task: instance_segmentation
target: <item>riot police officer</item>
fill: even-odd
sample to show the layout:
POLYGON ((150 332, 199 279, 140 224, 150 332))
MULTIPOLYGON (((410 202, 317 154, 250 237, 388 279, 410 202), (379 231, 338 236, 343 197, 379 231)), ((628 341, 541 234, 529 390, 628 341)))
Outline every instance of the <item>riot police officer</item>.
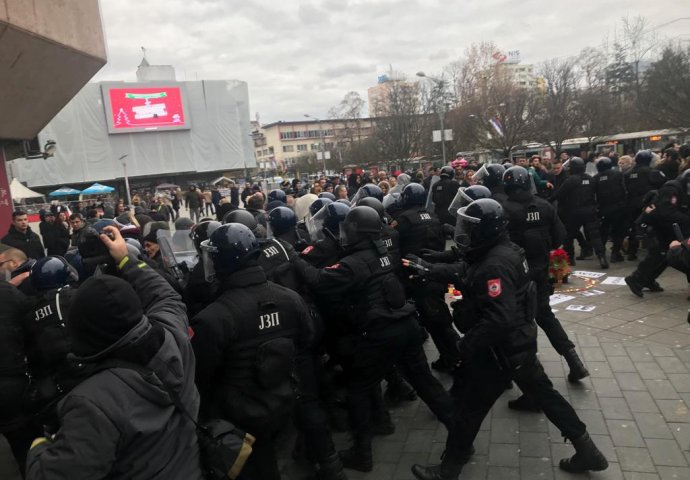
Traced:
MULTIPOLYGON (((245 225, 250 229, 257 239, 261 240, 266 238, 266 227, 260 223, 252 213, 244 209, 236 209, 227 213, 223 218, 223 223, 239 223, 245 225)), ((281 190, 276 190, 281 192, 281 190)))
POLYGON ((585 173, 585 163, 580 157, 573 157, 569 162, 570 174, 555 195, 559 203, 559 210, 563 212, 563 220, 566 230, 566 239, 563 246, 568 255, 573 266, 574 264, 574 241, 582 227, 585 235, 599 259, 601 268, 605 269, 609 267, 601 237, 596 214, 594 189, 591 177, 585 173))
POLYGON ((347 205, 336 202, 327 203, 307 221, 310 237, 313 241, 312 245, 305 248, 299 255, 307 261, 318 268, 333 264, 342 256, 343 252, 340 243, 339 232, 340 224, 345 218, 350 209, 347 205))
POLYGON ((624 261, 621 251, 627 225, 626 218, 626 210, 627 196, 623 174, 617 170, 613 170, 613 162, 608 156, 597 159, 595 164, 598 172, 592 179, 598 208, 598 214, 600 221, 601 241, 605 244, 610 235, 612 240, 611 257, 611 263, 624 261))
MULTIPOLYGON (((444 299, 446 285, 433 281, 421 283, 407 279, 405 287, 415 303, 422 324, 429 333, 440 354, 440 358, 432 363, 433 369, 450 372, 455 364, 455 345, 460 336, 452 327, 452 318, 444 299)), ((426 192, 422 186, 414 182, 405 187, 401 195, 402 211, 396 215, 396 228, 400 237, 400 253, 402 258, 410 254, 421 256, 424 249, 443 251, 445 247, 445 236, 441 223, 434 213, 425 209, 426 192)))
POLYGON ((642 297, 644 287, 653 292, 660 292, 664 290, 656 280, 663 272, 667 265, 666 257, 669 245, 676 237, 672 226, 677 223, 684 238, 690 236, 690 170, 686 170, 675 179, 667 182, 660 188, 658 198, 653 205, 646 208, 641 220, 653 229, 653 237, 649 238, 647 255, 639 264, 634 272, 625 278, 625 282, 635 295, 642 297))
MULTIPOLYGON (((570 369, 568 378, 572 383, 590 375, 575 350, 574 345, 553 313, 549 304, 549 300, 553 290, 548 274, 550 250, 560 247, 565 237, 565 230, 552 205, 546 200, 531 193, 528 171, 521 167, 510 167, 504 174, 504 187, 508 198, 502 205, 508 221, 507 229, 511 241, 523 249, 529 266, 529 277, 536 285, 536 322, 543 329, 556 351, 564 357, 570 369)), ((525 397, 509 403, 512 409, 527 409, 534 404, 525 397)))
POLYGON ((76 370, 67 359, 67 355, 71 350, 71 342, 66 328, 67 316, 75 290, 68 286, 78 281, 76 270, 61 256, 48 256, 38 261, 32 266, 30 280, 37 293, 34 297, 34 306, 24 319, 25 343, 29 374, 34 381, 39 409, 48 408, 42 412, 43 423, 49 423, 56 420, 56 413, 52 411, 58 400, 79 382, 76 370))
MULTIPOLYGON (((218 278, 220 293, 217 299, 193 318, 191 324, 194 334, 192 341, 197 363, 196 378, 201 396, 201 416, 208 418, 219 416, 236 424, 256 437, 252 453, 242 473, 249 478, 280 479, 275 452, 274 437, 289 419, 294 399, 292 379, 295 372, 312 371, 311 357, 314 338, 314 326, 307 307, 299 295, 288 289, 268 281, 257 261, 261 251, 258 241, 246 226, 238 224, 226 224, 216 229, 202 245, 202 258, 207 279, 218 278)), ((327 461, 336 469, 340 461, 333 453, 327 461)))
POLYGON ((506 169, 502 164, 485 164, 474 174, 473 179, 486 187, 490 190, 492 195, 491 198, 501 203, 507 198, 503 185, 503 175, 506 169))
POLYGON ((375 198, 380 201, 383 201, 384 196, 382 190, 375 184, 370 183, 366 184, 359 188, 355 195, 350 199, 352 205, 357 205, 359 201, 364 198, 371 197, 375 198))
MULTIPOLYGON (((217 285, 214 281, 210 283, 205 280, 206 276, 204 269, 204 265, 202 261, 198 261, 189 274, 182 296, 187 309, 188 317, 192 317, 202 310, 216 298, 217 294, 217 285)), ((193 242, 199 258, 201 258, 201 246, 202 242, 208 239, 211 233, 223 224, 219 222, 215 221, 204 221, 196 225, 189 234, 193 242)))
POLYGON ((462 290, 464 294, 461 308, 466 311, 466 317, 473 319, 473 324, 458 345, 460 360, 452 390, 456 404, 452 423, 449 428, 445 454, 440 465, 413 465, 412 470, 415 477, 422 480, 456 480, 472 451, 472 445, 484 418, 504 389, 506 382, 512 379, 525 392, 534 398, 550 419, 573 444, 577 453, 569 459, 560 460, 560 468, 570 472, 607 469, 608 462, 594 444, 571 405, 555 390, 537 357, 536 327, 533 321, 533 287, 530 282, 527 263, 522 250, 510 241, 506 230, 507 220, 502 207, 493 199, 479 199, 460 211, 456 225, 456 241, 463 251, 467 266, 462 290))
POLYGON ((638 241, 635 234, 635 222, 642 213, 645 207, 643 200, 650 190, 656 189, 662 186, 666 180, 664 174, 650 166, 653 156, 651 151, 647 150, 641 150, 635 156, 635 164, 631 169, 624 173, 624 181, 626 190, 628 194, 628 221, 630 225, 629 230, 630 231, 627 255, 628 260, 637 260, 638 241))
POLYGON ((303 250, 307 245, 306 237, 307 237, 306 231, 304 237, 299 234, 297 230, 298 221, 297 216, 293 210, 287 207, 278 207, 270 211, 267 218, 267 238, 276 238, 289 244, 298 251, 303 250))
POLYGON ((362 471, 371 471, 373 467, 371 447, 372 427, 372 390, 376 389, 393 364, 397 364, 420 396, 443 423, 449 422, 449 397, 442 385, 431 375, 422 346, 422 335, 414 317, 414 307, 406 301, 403 287, 394 272, 392 262, 381 240, 381 220, 376 211, 369 207, 361 206, 351 209, 341 227, 341 239, 347 254, 335 264, 318 270, 301 259, 295 259, 295 264, 307 284, 317 293, 343 297, 351 327, 357 336, 348 374, 347 397, 353 433, 354 446, 341 454, 344 466, 362 471))
MULTIPOLYGON (((287 206, 287 193, 280 189, 274 189, 269 192, 266 201, 266 206, 265 210, 268 212, 274 208, 281 206, 287 206)), ((225 223, 230 223, 229 221, 225 223)))
POLYGON ((447 165, 440 169, 440 180, 435 183, 431 188, 431 193, 435 214, 443 224, 455 225, 455 217, 449 214, 448 208, 461 185, 454 179, 455 175, 454 169, 451 166, 447 165))

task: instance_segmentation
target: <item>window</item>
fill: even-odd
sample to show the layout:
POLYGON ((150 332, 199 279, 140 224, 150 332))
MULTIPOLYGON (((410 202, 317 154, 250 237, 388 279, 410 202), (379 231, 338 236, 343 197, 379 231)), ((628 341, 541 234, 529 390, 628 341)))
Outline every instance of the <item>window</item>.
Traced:
POLYGON ((274 147, 269 147, 269 154, 272 154, 270 155, 274 154, 274 147))
POLYGON ((285 153, 292 152, 294 152, 294 145, 286 145, 282 147, 282 151, 285 153))
POLYGON ((297 151, 307 151, 307 144, 298 144, 297 147, 297 151))
POLYGON ((311 146, 310 147, 312 151, 320 149, 319 148, 319 144, 311 144, 311 146))

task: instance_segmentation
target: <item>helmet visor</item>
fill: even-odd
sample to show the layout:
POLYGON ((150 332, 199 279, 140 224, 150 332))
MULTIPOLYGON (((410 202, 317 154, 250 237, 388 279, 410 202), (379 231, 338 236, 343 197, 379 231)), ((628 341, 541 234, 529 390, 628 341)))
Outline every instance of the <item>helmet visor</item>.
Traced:
POLYGON ((435 186, 438 181, 440 181, 440 177, 436 175, 434 175, 431 180, 430 182, 430 186, 429 191, 427 195, 427 199, 425 205, 425 209, 430 210, 434 210, 435 206, 433 199, 434 186, 435 186))
POLYGON ((457 212, 457 218, 454 235, 454 241, 460 249, 466 250, 470 248, 472 243, 471 239, 474 230, 478 227, 481 220, 478 218, 467 215, 466 212, 467 207, 462 207, 457 212))
POLYGON ((481 168, 474 173, 473 177, 472 177, 474 181, 478 183, 481 182, 489 176, 489 173, 485 163, 483 164, 481 168))
POLYGON ((354 222, 346 222, 344 221, 339 223, 340 238, 340 242, 342 247, 347 247, 356 244, 358 240, 357 229, 357 224, 354 222))
POLYGON ((368 189, 361 187, 350 200, 351 204, 356 206, 358 202, 362 199, 370 196, 368 191, 366 190, 368 189))
POLYGON ((457 218, 458 212, 459 209, 468 205, 474 200, 465 193, 466 187, 460 187, 455 196, 449 206, 448 209, 449 214, 456 218, 457 218))
POLYGON ((310 238, 311 242, 315 242, 319 240, 324 238, 323 228, 324 222, 328 215, 328 212, 326 206, 324 206, 313 216, 307 218, 306 223, 307 228, 310 238))
POLYGON ((201 243, 201 254, 202 266, 204 270, 204 277, 206 282, 211 283, 215 280, 216 276, 215 265, 214 267, 213 257, 218 251, 217 247, 213 246, 210 242, 210 240, 206 240, 201 243))

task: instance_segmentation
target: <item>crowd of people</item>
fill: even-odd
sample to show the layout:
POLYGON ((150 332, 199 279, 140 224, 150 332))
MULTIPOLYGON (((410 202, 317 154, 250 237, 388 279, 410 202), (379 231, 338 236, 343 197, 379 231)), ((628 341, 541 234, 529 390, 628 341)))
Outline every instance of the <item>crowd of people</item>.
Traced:
POLYGON ((549 252, 563 245, 571 263, 596 255, 602 269, 614 262, 634 261, 643 247, 647 254, 625 281, 635 295, 663 290, 655 280, 668 263, 683 271, 690 271, 690 249, 674 236, 690 237, 690 175, 687 146, 670 145, 661 158, 647 150, 618 158, 615 154, 590 160, 564 155, 547 163, 537 156, 509 162, 478 165, 461 159, 429 172, 353 174, 346 178, 322 176, 310 186, 294 179, 265 194, 258 185, 230 189, 230 196, 211 189, 209 199, 195 186, 162 198, 133 197, 132 205, 96 206, 83 212, 44 211, 40 227, 43 240, 30 229, 25 212, 16 211, 0 252, 0 303, 0 431, 8 440, 23 476, 28 479, 175 479, 230 478, 269 480, 281 478, 276 452, 276 436, 292 421, 299 432, 292 456, 313 466, 316 479, 344 480, 348 470, 373 471, 375 437, 395 433, 388 406, 421 398, 448 431, 446 450, 438 464, 412 466, 414 477, 424 480, 455 480, 474 453, 473 443, 485 417, 504 390, 516 384, 523 394, 508 405, 517 411, 543 411, 575 449, 574 456, 561 460, 560 469, 575 473, 607 469, 608 463, 571 405, 554 387, 537 358, 537 325, 569 366, 568 381, 578 382, 590 374, 550 306, 549 252), (331 431, 350 430, 352 447, 336 453, 331 431), (429 363, 422 345, 430 338, 440 356, 429 363), (432 372, 452 376, 453 386, 447 391, 432 372), (450 286, 463 293, 449 307, 445 295, 450 286), (178 215, 181 203, 191 212, 189 218, 178 215), (213 445, 224 444, 222 463, 213 445))

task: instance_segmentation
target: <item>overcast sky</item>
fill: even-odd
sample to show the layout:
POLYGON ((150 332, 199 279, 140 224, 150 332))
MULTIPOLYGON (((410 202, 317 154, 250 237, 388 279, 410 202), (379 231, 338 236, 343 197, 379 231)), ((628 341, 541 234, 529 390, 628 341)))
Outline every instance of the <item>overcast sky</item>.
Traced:
MULTIPOLYGON (((93 80, 135 80, 136 68, 142 57, 141 46, 146 47, 150 64, 169 64, 175 67, 178 80, 235 79, 246 81, 249 86, 251 118, 258 112, 263 123, 281 120, 300 120, 304 114, 325 117, 329 108, 338 103, 348 91, 356 91, 366 100, 366 92, 390 66, 411 77, 420 70, 432 75, 461 56, 468 45, 484 40, 493 41, 503 50, 520 50, 523 63, 537 63, 547 58, 574 55, 587 45, 598 46, 605 35, 612 36, 623 15, 644 15, 653 27, 690 14, 686 0, 518 0, 322 0, 316 1, 272 0, 100 0, 108 49, 108 63, 93 80)), ((690 20, 682 20, 658 30, 667 35, 690 40, 690 20)))

